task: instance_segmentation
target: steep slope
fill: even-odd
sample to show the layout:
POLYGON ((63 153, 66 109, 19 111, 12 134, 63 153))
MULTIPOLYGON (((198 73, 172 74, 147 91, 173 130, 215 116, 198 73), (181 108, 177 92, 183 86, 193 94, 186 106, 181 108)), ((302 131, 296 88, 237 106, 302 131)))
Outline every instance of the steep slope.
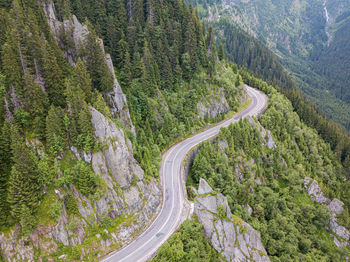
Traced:
MULTIPOLYGON (((73 13, 68 1, 14 1, 1 7, 1 15, 0 106, 0 232, 1 258, 8 260, 59 260, 92 260, 129 242, 151 222, 159 207, 161 196, 157 179, 160 162, 160 151, 177 139, 223 117, 226 113, 234 111, 246 100, 239 75, 228 62, 217 60, 213 35, 207 35, 193 9, 189 9, 181 2, 171 3, 181 7, 167 22, 176 21, 183 34, 176 36, 155 31, 156 24, 163 24, 165 18, 154 18, 147 27, 144 21, 139 21, 147 36, 140 36, 137 49, 129 60, 118 60, 125 51, 112 49, 112 57, 106 53, 102 39, 98 37, 94 27, 99 31, 99 24, 86 21, 83 25, 73 13), (161 50, 165 57, 172 57, 175 63, 165 68, 156 53, 161 50), (147 43, 156 32, 161 41, 147 43), (173 41, 172 47, 156 46, 173 41), (120 86, 115 74, 121 79, 125 94, 120 86), (122 70, 136 69, 125 76, 122 70), (179 50, 172 56, 175 46, 179 50), (129 67, 122 69, 130 61, 129 67)), ((134 48, 135 40, 123 38, 118 41, 125 49, 134 48)), ((136 36, 135 32, 129 32, 128 37, 136 36)), ((132 18, 123 13, 125 21, 132 18)), ((146 9, 155 7, 150 3, 146 9)), ((170 3, 163 3, 170 8, 170 3)))
POLYGON ((221 193, 215 194, 211 188, 203 178, 199 180, 198 195, 195 200, 194 207, 194 213, 197 217, 199 221, 203 226, 205 235, 211 240, 211 244, 215 249, 219 253, 229 261, 237 262, 249 259, 253 261, 269 262, 270 261, 261 242, 259 233, 251 227, 251 226, 240 219, 232 215, 226 198, 221 193))
POLYGON ((348 128, 350 122, 349 116, 350 108, 346 95, 349 89, 347 82, 348 69, 344 67, 337 69, 336 64, 345 65, 348 55, 346 42, 348 34, 345 33, 348 21, 347 12, 350 7, 346 1, 280 1, 276 2, 270 1, 216 1, 212 2, 202 1, 197 2, 200 14, 214 27, 218 37, 224 45, 228 54, 237 63, 248 67, 253 66, 252 72, 260 74, 268 81, 285 82, 286 76, 280 73, 283 78, 279 77, 276 71, 267 72, 270 67, 280 70, 267 59, 264 49, 253 44, 253 40, 246 41, 246 52, 233 38, 238 38, 244 41, 245 36, 236 29, 237 25, 249 34, 258 39, 272 51, 283 65, 291 74, 292 78, 312 102, 316 103, 328 117, 348 128), (250 53, 262 53, 261 61, 257 56, 248 59, 250 53), (243 63, 241 53, 246 60, 243 63), (239 45, 241 50, 237 49, 239 45))
POLYGON ((232 125, 228 128, 221 131, 217 140, 211 143, 202 144, 193 162, 191 169, 190 181, 197 182, 205 178, 213 189, 227 197, 228 205, 234 214, 249 223, 261 234, 262 242, 271 260, 278 259, 285 261, 305 260, 316 261, 321 257, 340 261, 345 260, 344 254, 348 254, 348 230, 344 227, 336 219, 337 214, 343 213, 343 203, 336 199, 331 202, 333 198, 341 198, 345 203, 348 199, 344 184, 350 184, 344 171, 327 144, 322 141, 313 130, 307 127, 301 122, 288 101, 274 90, 269 96, 269 107, 259 120, 251 119, 232 125), (321 201, 317 198, 315 203, 327 203, 329 207, 313 203, 310 199, 308 194, 319 194, 320 189, 308 189, 315 186, 309 180, 304 182, 305 176, 311 176, 322 184, 322 188, 325 193, 325 201, 321 201))
MULTIPOLYGON (((108 145, 105 149, 91 154, 84 161, 92 162, 92 169, 98 177, 98 183, 97 192, 91 197, 87 197, 81 193, 81 189, 73 185, 67 185, 46 193, 43 199, 48 205, 49 210, 44 210, 45 207, 39 208, 42 216, 49 216, 48 221, 44 221, 45 217, 39 217, 40 223, 28 237, 23 238, 19 225, 18 227, 0 235, 1 251, 4 258, 8 261, 15 259, 19 261, 32 261, 36 258, 50 257, 55 259, 59 257, 68 260, 90 260, 114 249, 125 243, 129 242, 131 237, 146 226, 156 212, 161 200, 161 195, 157 183, 154 179, 146 181, 143 175, 143 171, 133 157, 131 142, 125 137, 124 132, 94 108, 90 108, 95 137, 102 143, 108 145), (51 210, 53 205, 58 205, 57 215, 53 220, 51 210)), ((83 160, 77 161, 72 154, 70 164, 76 163, 76 165, 86 166, 83 160)), ((70 178, 65 175, 61 180, 70 178)), ((84 172, 81 168, 78 172, 84 172)))

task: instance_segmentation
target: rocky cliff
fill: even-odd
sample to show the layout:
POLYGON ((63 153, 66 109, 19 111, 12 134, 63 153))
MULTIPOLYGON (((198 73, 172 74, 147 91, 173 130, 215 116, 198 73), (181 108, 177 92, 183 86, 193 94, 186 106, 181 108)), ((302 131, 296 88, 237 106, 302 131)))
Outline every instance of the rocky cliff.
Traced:
MULTIPOLYGON (((103 146, 102 150, 91 155, 81 157, 85 161, 91 161, 94 172, 102 178, 103 189, 101 194, 94 200, 83 196, 73 185, 55 190, 56 197, 62 200, 62 211, 59 219, 54 224, 44 225, 40 224, 29 237, 23 238, 18 227, 0 235, 0 240, 2 253, 7 261, 32 261, 46 257, 52 260, 59 257, 66 258, 65 246, 72 248, 77 247, 76 259, 89 260, 115 249, 131 240, 133 236, 149 223, 160 205, 161 195, 157 182, 153 179, 146 181, 142 170, 134 158, 131 143, 125 136, 123 131, 117 128, 113 122, 91 107, 90 112, 96 138, 103 146), (69 206, 73 201, 77 207, 77 213, 68 213, 69 206), (104 230, 95 229, 109 222, 113 226, 106 226, 104 230), (67 195, 71 195, 73 199, 67 200, 67 195)), ((77 151, 76 156, 81 156, 77 151)))
MULTIPOLYGON (((55 13, 55 5, 51 0, 46 3, 42 3, 43 9, 48 23, 52 33, 57 43, 63 51, 65 57, 72 67, 75 67, 76 62, 80 57, 84 62, 84 57, 81 57, 81 51, 85 44, 86 38, 90 33, 87 25, 82 25, 78 20, 75 15, 68 19, 61 21, 58 20, 55 13)), ((112 90, 104 94, 113 116, 121 118, 126 125, 130 127, 135 134, 135 130, 130 118, 129 109, 128 111, 126 97, 121 88, 115 75, 114 68, 110 55, 105 53, 103 41, 99 38, 95 41, 98 41, 103 53, 105 54, 105 61, 113 78, 113 82, 114 86, 112 90)))
POLYGON ((225 97, 225 93, 222 87, 221 89, 217 89, 218 93, 214 95, 214 90, 212 90, 213 92, 212 96, 210 96, 206 99, 204 98, 203 97, 201 101, 197 103, 197 108, 198 114, 200 118, 205 118, 207 115, 209 118, 213 118, 223 113, 227 113, 230 109, 230 107, 225 97))
POLYGON ((205 234, 210 240, 213 247, 229 261, 262 261, 260 262, 270 261, 260 239, 260 234, 249 225, 237 217, 232 215, 226 199, 222 194, 215 194, 212 189, 205 180, 200 179, 197 195, 194 205, 194 213, 198 218, 199 222, 203 225, 205 234))
POLYGON ((344 210, 343 205, 345 204, 341 201, 335 198, 331 200, 325 197, 320 187, 316 181, 308 177, 304 177, 304 185, 307 190, 310 197, 312 201, 321 204, 326 204, 331 214, 331 217, 329 221, 329 225, 326 228, 330 233, 334 240, 335 245, 339 248, 349 245, 350 233, 348 229, 338 223, 337 219, 337 215, 341 214, 344 210))

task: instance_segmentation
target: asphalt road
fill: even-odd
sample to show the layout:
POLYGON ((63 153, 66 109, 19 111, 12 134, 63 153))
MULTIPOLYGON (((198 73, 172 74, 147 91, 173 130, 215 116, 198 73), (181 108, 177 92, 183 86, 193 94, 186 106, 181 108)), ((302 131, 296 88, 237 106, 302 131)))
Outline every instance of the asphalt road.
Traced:
POLYGON ((102 260, 104 262, 110 262, 114 261, 123 262, 147 261, 157 250, 176 230, 186 217, 189 209, 184 207, 189 205, 185 197, 185 186, 181 175, 182 163, 185 158, 187 153, 196 145, 218 134, 220 128, 229 126, 229 124, 236 122, 241 118, 249 116, 256 116, 265 109, 267 102, 267 97, 259 91, 248 86, 245 86, 247 92, 250 97, 251 101, 250 105, 244 110, 237 114, 233 117, 221 123, 191 137, 171 147, 163 156, 160 173, 161 182, 163 190, 163 202, 160 213, 149 227, 131 243, 120 250, 111 254, 110 256, 102 260))

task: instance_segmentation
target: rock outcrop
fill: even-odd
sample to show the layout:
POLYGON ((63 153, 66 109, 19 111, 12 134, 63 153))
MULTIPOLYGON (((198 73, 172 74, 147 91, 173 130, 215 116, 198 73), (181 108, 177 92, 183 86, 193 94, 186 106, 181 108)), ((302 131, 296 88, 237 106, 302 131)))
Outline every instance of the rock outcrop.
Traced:
POLYGON ((256 122, 253 118, 249 116, 247 119, 254 128, 256 126, 260 132, 261 135, 264 140, 264 146, 268 147, 270 149, 275 149, 276 147, 275 141, 274 140, 272 136, 270 131, 265 129, 258 121, 256 122))
POLYGON ((350 234, 349 230, 344 227, 337 222, 337 216, 343 212, 343 207, 344 203, 341 201, 335 198, 331 200, 325 197, 320 187, 316 181, 308 177, 304 177, 304 185, 307 190, 310 197, 312 201, 321 204, 326 204, 331 214, 331 217, 329 222, 329 226, 326 227, 327 230, 331 231, 330 235, 333 237, 335 245, 339 248, 341 248, 345 246, 349 246, 350 234))
MULTIPOLYGON (((85 45, 85 39, 90 33, 88 28, 86 25, 82 25, 74 14, 70 19, 66 19, 61 22, 57 18, 55 12, 55 6, 51 0, 47 2, 42 2, 43 9, 51 31, 57 43, 62 49, 65 57, 72 67, 74 68, 81 52, 78 51, 85 45), (63 41, 66 37, 70 41, 63 41)), ((135 129, 132 123, 127 105, 126 97, 121 88, 115 75, 113 64, 110 55, 105 53, 103 41, 99 38, 95 41, 98 41, 103 53, 105 54, 105 61, 113 78, 113 89, 110 91, 105 93, 104 95, 113 116, 122 119, 125 125, 130 127, 131 131, 135 133, 135 129)), ((84 62, 84 57, 81 58, 84 62)))
POLYGON ((230 109, 230 107, 225 97, 225 93, 223 88, 220 88, 217 94, 213 95, 210 99, 204 99, 204 98, 199 102, 197 104, 197 110, 199 118, 205 118, 206 116, 210 118, 213 118, 223 113, 227 113, 230 109))
POLYGON ((80 260, 86 259, 98 249, 101 255, 122 245, 132 240, 133 236, 142 230, 150 222, 160 206, 161 192, 155 179, 150 179, 146 182, 143 171, 134 158, 131 143, 125 136, 123 131, 117 128, 113 122, 91 107, 90 111, 95 137, 103 146, 102 150, 94 153, 90 156, 84 156, 77 152, 75 148, 71 149, 78 159, 80 158, 86 161, 91 160, 92 168, 104 181, 104 193, 93 201, 83 195, 72 185, 61 190, 56 189, 55 193, 61 200, 63 204, 61 215, 54 225, 39 225, 29 237, 22 238, 18 228, 14 229, 7 233, 2 233, 0 237, 1 251, 7 261, 34 261, 34 250, 41 249, 41 255, 48 256, 57 251, 59 245, 68 246, 82 245, 89 234, 89 225, 100 224, 108 217, 113 219, 120 218, 126 221, 110 231, 106 229, 104 238, 97 234, 98 241, 92 244, 92 247, 87 246, 81 254, 80 260), (68 214, 64 201, 65 197, 65 192, 71 192, 78 209, 78 214, 68 214))
POLYGON ((232 215, 226 199, 222 194, 214 194, 211 188, 205 180, 201 179, 198 190, 198 195, 195 200, 194 207, 194 212, 198 218, 199 222, 203 225, 205 234, 210 240, 213 247, 229 261, 241 262, 244 261, 259 261, 264 262, 270 261, 262 244, 260 238, 260 234, 249 225, 237 217, 232 215))

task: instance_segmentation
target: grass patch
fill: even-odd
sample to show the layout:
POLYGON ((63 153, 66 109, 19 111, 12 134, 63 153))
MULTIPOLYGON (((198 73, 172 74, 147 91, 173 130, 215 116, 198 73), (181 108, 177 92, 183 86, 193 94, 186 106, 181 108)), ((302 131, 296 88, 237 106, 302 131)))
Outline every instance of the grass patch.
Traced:
POLYGON ((52 203, 59 201, 58 197, 54 191, 55 190, 51 189, 45 194, 42 200, 37 213, 38 223, 38 224, 47 225, 54 225, 56 221, 55 220, 51 218, 51 214, 50 211, 52 203))

